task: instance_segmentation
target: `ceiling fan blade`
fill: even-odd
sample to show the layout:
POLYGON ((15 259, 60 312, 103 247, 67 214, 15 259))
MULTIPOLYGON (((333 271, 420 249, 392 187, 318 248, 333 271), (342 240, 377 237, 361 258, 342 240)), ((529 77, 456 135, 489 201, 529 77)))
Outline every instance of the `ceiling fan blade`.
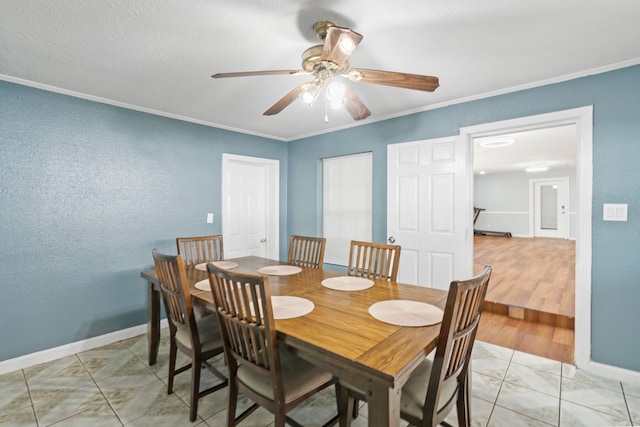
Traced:
POLYGON ((354 120, 361 120, 371 115, 371 112, 366 106, 357 94, 348 86, 344 84, 344 94, 346 101, 344 107, 354 120))
POLYGON ((277 114, 297 99, 300 95, 310 84, 308 81, 299 85, 279 100, 271 107, 266 111, 262 114, 268 116, 277 114))
POLYGON ((241 77, 250 76, 275 75, 284 74, 295 75, 306 74, 310 74, 305 71, 301 70, 272 70, 268 71, 258 71, 240 72, 218 73, 211 76, 213 78, 241 77))
POLYGON ((352 69, 346 74, 353 82, 361 82, 391 86, 416 90, 429 91, 434 91, 439 85, 439 81, 437 77, 404 73, 364 69, 352 69))
POLYGON ((327 31, 320 59, 333 62, 339 66, 345 65, 344 64, 360 42, 363 37, 362 35, 349 29, 334 26, 327 29, 327 31))

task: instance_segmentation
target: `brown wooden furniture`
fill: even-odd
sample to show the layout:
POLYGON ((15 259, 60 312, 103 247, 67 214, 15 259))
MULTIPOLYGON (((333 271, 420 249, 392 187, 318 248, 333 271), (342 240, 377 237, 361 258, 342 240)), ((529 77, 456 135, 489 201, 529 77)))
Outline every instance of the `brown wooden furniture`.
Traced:
POLYGON ((291 235, 290 238, 287 263, 291 265, 295 265, 300 267, 321 269, 323 266, 324 255, 326 243, 326 238, 310 237, 295 235, 291 235))
POLYGON ((196 321, 193 311, 192 300, 190 296, 190 283, 187 279, 184 265, 181 255, 175 256, 160 254, 154 248, 153 253, 154 262, 158 278, 158 284, 160 288, 169 322, 170 336, 170 353, 167 391, 170 395, 173 390, 174 376, 191 368, 190 421, 195 421, 197 414, 198 402, 199 398, 225 387, 228 382, 226 377, 206 361, 224 352, 217 322, 213 316, 209 316, 196 321), (222 381, 207 390, 199 391, 201 370, 203 366, 207 368, 222 381), (177 349, 190 357, 192 363, 176 369, 176 363, 177 349))
POLYGON ((185 264, 198 264, 207 262, 224 260, 223 235, 209 235, 211 236, 187 237, 180 237, 176 239, 176 242, 178 254, 182 255, 185 264))
MULTIPOLYGON (((419 301, 444 307, 447 294, 443 291, 384 280, 374 279, 374 286, 363 291, 347 292, 325 288, 321 283, 323 279, 345 275, 334 271, 303 268, 302 273, 286 276, 269 276, 271 295, 287 295, 304 297, 312 301, 315 307, 312 312, 302 317, 275 321, 278 341, 309 362, 333 374, 346 387, 365 390, 368 395, 369 422, 371 426, 398 426, 400 409, 400 391, 412 372, 435 347, 440 329, 440 324, 424 327, 403 327, 376 321, 367 310, 375 302, 391 299, 405 299, 419 301)), ((279 264, 275 261, 256 257, 244 257, 232 259, 240 265, 231 271, 255 274, 262 267, 279 264)), ((215 311, 211 292, 198 290, 192 287, 192 299, 194 303, 215 311)), ((205 272, 186 265, 187 278, 193 284, 208 277, 205 272)), ((147 281, 151 294, 155 292, 157 279, 153 271, 145 271, 140 274, 147 281)), ((150 321, 159 321, 158 308, 150 305, 150 321)), ((150 324, 150 350, 156 346, 157 338, 151 336, 157 328, 150 324)), ((341 419, 341 425, 347 422, 341 419)))
POLYGON ((426 359, 412 374, 410 379, 402 389, 401 410, 401 417, 416 426, 436 426, 442 423, 455 404, 457 408, 458 424, 464 426, 471 426, 470 410, 469 365, 484 300, 492 271, 490 266, 485 266, 481 274, 469 280, 452 282, 449 291, 440 333, 433 361, 426 359))
MULTIPOLYGON (((353 276, 396 281, 398 269, 401 247, 397 245, 358 241, 351 240, 348 268, 348 275, 353 276)), ((357 418, 359 403, 356 399, 353 410, 353 418, 357 418)))
MULTIPOLYGON (((276 327, 272 307, 268 276, 256 274, 239 273, 218 268, 212 264, 207 265, 218 320, 222 335, 229 376, 229 395, 227 401, 227 426, 235 426, 261 405, 275 414, 275 426, 284 427, 286 423, 295 426, 301 425, 286 415, 288 412, 316 393, 334 384, 335 380, 331 374, 318 368, 284 348, 279 348, 276 339, 276 327), (236 417, 236 410, 239 391, 255 403, 236 417)), ((337 414, 329 423, 324 425, 334 425, 338 418, 337 414)))
POLYGON ((348 275, 353 276, 363 277, 371 279, 379 279, 395 281, 397 277, 401 248, 399 245, 394 245, 378 243, 357 241, 351 241, 348 268, 348 275))
MULTIPOLYGON (((443 420, 456 405, 459 426, 471 426, 470 414, 469 375, 469 364, 484 300, 491 275, 491 266, 485 266, 480 274, 468 280, 451 282, 439 337, 434 357, 427 358, 411 373, 411 377, 402 388, 400 416, 413 426, 426 427, 434 427, 440 425, 451 426, 443 420)), ((365 400, 367 395, 361 391, 350 390, 349 394, 365 400)), ((346 393, 342 392, 343 400, 346 393)))

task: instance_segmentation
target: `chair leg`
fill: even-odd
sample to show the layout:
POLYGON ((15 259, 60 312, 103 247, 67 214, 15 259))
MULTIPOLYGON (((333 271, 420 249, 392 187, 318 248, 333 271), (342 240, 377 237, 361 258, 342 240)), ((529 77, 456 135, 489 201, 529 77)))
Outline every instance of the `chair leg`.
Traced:
POLYGON ((469 396, 469 386, 467 378, 460 386, 458 393, 457 401, 456 406, 459 426, 464 427, 470 427, 471 413, 470 403, 469 396))
POLYGON ((276 416, 275 422, 274 422, 273 426, 276 427, 285 427, 286 425, 286 416, 284 420, 276 416))
POLYGON ((351 409, 352 414, 352 418, 355 419, 358 417, 359 413, 359 408, 360 404, 358 399, 354 399, 354 402, 352 410, 351 409))
POLYGON ((336 397, 338 409, 339 419, 339 423, 340 427, 350 427, 351 423, 351 419, 353 414, 357 408, 354 404, 354 399, 349 396, 349 389, 337 383, 335 384, 336 391, 336 397))
POLYGON ((191 390, 190 421, 192 422, 196 420, 197 414, 199 395, 200 380, 202 367, 202 363, 199 356, 192 354, 192 379, 191 390))
POLYGON ((175 343, 175 338, 173 335, 170 339, 169 362, 169 370, 167 390, 167 394, 172 394, 174 378, 176 373, 176 367, 177 347, 175 343))
POLYGON ((238 396, 238 391, 235 379, 230 374, 229 379, 228 391, 229 391, 227 403, 227 426, 231 427, 236 425, 236 420, 235 416, 238 396))

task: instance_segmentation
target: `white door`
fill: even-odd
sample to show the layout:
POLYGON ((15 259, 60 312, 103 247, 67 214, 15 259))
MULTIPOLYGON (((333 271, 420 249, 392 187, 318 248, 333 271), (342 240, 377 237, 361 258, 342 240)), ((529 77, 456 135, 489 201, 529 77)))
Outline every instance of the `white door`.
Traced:
POLYGON ((273 160, 223 154, 222 179, 222 227, 224 239, 224 252, 227 259, 251 255, 269 258, 278 259, 278 178, 278 162, 273 160))
POLYGON ((388 239, 402 246, 400 261, 398 281, 447 290, 452 280, 469 278, 472 274, 472 263, 467 259, 471 225, 470 184, 467 143, 457 136, 436 139, 388 145, 387 186, 388 205, 387 220, 388 239))
POLYGON ((568 183, 568 178, 551 178, 549 179, 539 179, 530 181, 530 186, 532 193, 532 216, 533 236, 538 237, 561 238, 568 238, 569 228, 568 183))

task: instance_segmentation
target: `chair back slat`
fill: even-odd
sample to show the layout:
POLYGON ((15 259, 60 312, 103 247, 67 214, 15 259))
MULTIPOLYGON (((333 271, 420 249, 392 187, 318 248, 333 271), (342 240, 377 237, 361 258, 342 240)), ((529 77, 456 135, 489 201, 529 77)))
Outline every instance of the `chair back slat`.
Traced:
POLYGON ((182 255, 185 264, 192 265, 208 262, 224 260, 223 235, 209 235, 211 236, 187 237, 180 237, 176 239, 178 254, 182 255))
POLYGON ((353 276, 363 277, 371 279, 378 279, 396 281, 397 277, 401 248, 399 245, 392 245, 379 243, 356 241, 351 241, 348 270, 348 275, 353 276))
POLYGON ((269 371, 275 366, 279 366, 276 342, 276 332, 270 298, 269 284, 267 276, 231 272, 227 270, 220 269, 209 263, 208 270, 216 309, 227 354, 227 358, 233 358, 236 362, 255 369, 269 371))
POLYGON ((482 273, 471 279, 463 281, 453 281, 450 286, 440 331, 423 412, 425 419, 432 417, 435 426, 445 417, 439 414, 447 414, 456 402, 456 398, 446 401, 451 396, 441 396, 442 390, 459 390, 455 387, 448 387, 448 382, 457 382, 459 387, 466 379, 473 346, 480 319, 482 308, 492 271, 490 266, 484 266, 482 273))
POLYGON ((165 310, 168 318, 172 326, 179 329, 190 329, 190 316, 193 316, 193 309, 189 292, 189 286, 187 281, 184 263, 180 255, 177 256, 160 254, 154 248, 153 253, 154 262, 162 297, 165 305, 165 310), (185 295, 189 296, 187 299, 185 295))
POLYGON ((295 235, 290 235, 287 264, 294 265, 305 268, 313 268, 318 269, 322 268, 326 243, 326 239, 319 237, 311 237, 295 235))

